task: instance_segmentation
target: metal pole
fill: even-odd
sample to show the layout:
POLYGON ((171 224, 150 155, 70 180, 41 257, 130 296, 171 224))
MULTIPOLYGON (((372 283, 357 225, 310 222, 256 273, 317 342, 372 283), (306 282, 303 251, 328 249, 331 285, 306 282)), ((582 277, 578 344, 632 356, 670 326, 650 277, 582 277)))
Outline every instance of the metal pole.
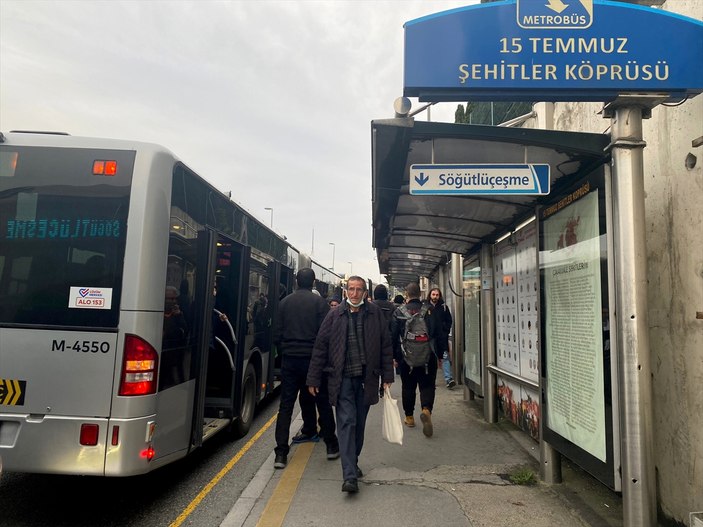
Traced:
POLYGON ((490 423, 498 422, 497 413, 496 388, 497 376, 488 369, 488 365, 496 365, 494 298, 493 245, 485 244, 481 248, 480 256, 481 278, 481 296, 480 300, 482 375, 482 379, 484 399, 484 419, 490 423))
POLYGON ((453 344, 453 358, 452 371, 453 377, 458 383, 462 383, 463 379, 464 349, 464 318, 463 285, 463 259, 460 254, 452 253, 451 262, 451 281, 453 290, 457 295, 453 295, 454 301, 453 344))
POLYGON ((622 469, 623 515, 624 527, 657 527, 655 468, 653 451, 651 375, 647 309, 647 277, 645 231, 643 149, 645 145, 642 135, 643 111, 648 118, 651 104, 637 104, 632 100, 620 99, 606 107, 604 115, 611 118, 613 171, 613 233, 617 334, 619 370, 619 381, 622 469))
POLYGON ((333 249, 333 253, 331 270, 334 271, 335 255, 336 246, 334 242, 331 242, 328 244, 332 245, 333 249))

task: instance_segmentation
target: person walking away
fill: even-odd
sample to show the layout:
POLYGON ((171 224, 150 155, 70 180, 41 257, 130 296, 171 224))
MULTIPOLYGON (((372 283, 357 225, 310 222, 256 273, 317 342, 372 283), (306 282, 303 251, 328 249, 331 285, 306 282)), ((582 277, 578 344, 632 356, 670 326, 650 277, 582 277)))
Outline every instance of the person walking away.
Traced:
POLYGON ((389 329, 390 330, 393 314, 396 308, 396 305, 388 300, 388 291, 385 285, 379 284, 374 288, 373 297, 373 303, 377 305, 381 310, 388 323, 389 329))
POLYGON ((357 275, 348 279, 346 300, 327 315, 319 331, 313 351, 307 377, 308 391, 318 399, 325 396, 321 390, 324 373, 328 376, 329 401, 336 409, 337 428, 340 447, 343 481, 342 492, 358 493, 358 479, 364 475, 357 464, 363 447, 366 419, 370 406, 379 402, 378 386, 381 378, 388 389, 394 380, 392 349, 387 323, 380 309, 374 303, 366 302, 367 288, 365 280, 357 275))
MULTIPOLYGON (((373 303, 382 309, 381 310, 388 324, 388 328, 390 333, 393 315, 393 314, 397 306, 388 300, 388 290, 385 285, 379 284, 374 288, 373 295, 373 303)), ((382 384, 379 388, 379 396, 384 397, 384 388, 382 384)))
POLYGON ((414 410, 416 399, 416 392, 419 388, 421 408, 420 418, 423 425, 423 434, 430 438, 433 434, 432 414, 435 397, 435 382, 438 364, 434 343, 437 333, 430 312, 430 308, 420 300, 420 288, 418 283, 412 282, 406 286, 406 303, 395 310, 393 318, 392 340, 394 351, 394 361, 399 368, 402 384, 402 403, 405 416, 405 424, 410 428, 415 427, 414 410))
POLYGON ((453 389, 456 385, 451 370, 451 366, 452 362, 449 347, 449 337, 451 330, 453 320, 450 312, 443 299, 442 294, 439 288, 432 288, 429 293, 427 300, 437 333, 436 340, 436 354, 440 361, 443 371, 445 383, 448 389, 453 389))
MULTIPOLYGON (((337 459, 339 455, 339 444, 335 431, 334 415, 327 397, 313 398, 306 388, 306 381, 313 348, 318 331, 329 310, 327 302, 312 291, 315 278, 314 270, 308 268, 301 268, 296 275, 298 289, 280 302, 276 319, 274 338, 277 348, 282 352, 280 405, 276 425, 275 437, 276 441, 274 467, 280 469, 287 465, 289 449, 289 430, 296 398, 300 394, 301 412, 303 416, 303 427, 295 442, 317 440, 317 430, 315 405, 319 413, 320 435, 326 443, 328 459, 337 459)), ((327 388, 325 379, 321 379, 319 386, 322 393, 326 394, 327 388)))

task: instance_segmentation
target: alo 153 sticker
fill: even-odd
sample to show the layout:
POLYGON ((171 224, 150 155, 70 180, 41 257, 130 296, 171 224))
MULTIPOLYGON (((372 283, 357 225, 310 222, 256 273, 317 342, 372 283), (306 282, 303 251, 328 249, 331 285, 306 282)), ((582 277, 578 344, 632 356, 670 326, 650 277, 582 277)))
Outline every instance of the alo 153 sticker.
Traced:
POLYGON ((71 287, 70 290, 68 307, 82 309, 111 309, 112 288, 77 287, 71 287))

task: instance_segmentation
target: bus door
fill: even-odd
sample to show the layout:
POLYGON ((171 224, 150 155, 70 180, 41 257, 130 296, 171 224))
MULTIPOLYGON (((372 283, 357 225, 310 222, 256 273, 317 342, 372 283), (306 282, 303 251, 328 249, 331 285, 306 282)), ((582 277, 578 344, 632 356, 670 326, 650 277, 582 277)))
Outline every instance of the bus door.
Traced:
POLYGON ((203 232, 199 250, 202 257, 207 259, 205 278, 206 286, 211 293, 209 300, 204 303, 206 308, 203 339, 201 338, 198 369, 198 384, 196 406, 193 425, 192 446, 197 446, 221 429, 227 427, 238 415, 243 349, 243 335, 246 328, 246 278, 248 274, 249 248, 222 234, 207 230, 203 232))
MULTIPOLYGON (((278 280, 272 283, 278 283, 278 296, 276 304, 276 311, 280 302, 280 301, 293 291, 294 277, 294 273, 292 269, 286 266, 279 264, 278 268, 277 279, 278 280)), ((274 360, 274 366, 271 372, 272 379, 280 380, 281 358, 280 352, 274 345, 272 348, 274 360)), ((274 320, 277 313, 278 312, 274 312, 274 320)))
POLYGON ((263 369, 265 375, 262 380, 265 384, 265 389, 262 390, 261 396, 262 398, 274 388, 273 382, 274 378, 273 374, 274 366, 274 346, 273 341, 275 329, 276 316, 279 299, 279 288, 275 285, 279 283, 278 279, 280 272, 281 264, 275 261, 268 263, 267 269, 268 281, 270 285, 267 295, 267 319, 262 341, 261 351, 264 364, 263 369))

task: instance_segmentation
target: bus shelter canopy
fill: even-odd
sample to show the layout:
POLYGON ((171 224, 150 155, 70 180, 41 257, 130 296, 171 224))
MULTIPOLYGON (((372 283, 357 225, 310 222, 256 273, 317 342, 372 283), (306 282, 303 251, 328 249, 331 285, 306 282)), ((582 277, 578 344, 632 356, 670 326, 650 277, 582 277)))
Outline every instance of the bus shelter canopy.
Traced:
POLYGON ((535 208, 550 196, 512 195, 409 195, 409 170, 412 164, 550 164, 550 194, 554 194, 577 178, 603 168, 609 160, 609 135, 574 132, 416 121, 410 117, 372 121, 372 184, 373 246, 376 250, 380 273, 386 275, 389 284, 401 287, 424 276, 430 277, 455 253, 469 256, 477 252, 483 243, 492 243, 535 213, 535 208))

